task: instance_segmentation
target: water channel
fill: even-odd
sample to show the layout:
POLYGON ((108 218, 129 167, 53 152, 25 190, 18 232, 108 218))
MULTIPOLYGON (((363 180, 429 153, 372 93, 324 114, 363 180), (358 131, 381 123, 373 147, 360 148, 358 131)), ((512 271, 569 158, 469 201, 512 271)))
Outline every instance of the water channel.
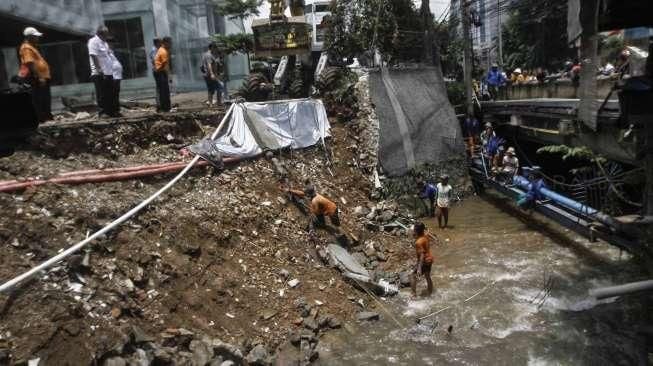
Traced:
MULTIPOLYGON (((554 223, 536 214, 532 217, 513 208, 501 197, 470 198, 452 209, 451 220, 452 230, 432 230, 446 242, 444 246, 431 246, 436 258, 432 273, 437 291, 428 299, 413 299, 405 289, 398 297, 384 300, 375 310, 381 314, 381 320, 374 323, 347 323, 344 330, 327 334, 321 342, 320 365, 627 365, 646 364, 645 338, 635 330, 650 320, 651 309, 647 307, 644 297, 613 298, 600 301, 590 300, 587 295, 590 288, 643 279, 645 275, 630 255, 605 243, 591 243, 554 223), (438 311, 438 314, 417 323, 416 318, 438 311)), ((430 228, 438 227, 433 221, 426 221, 430 228)))

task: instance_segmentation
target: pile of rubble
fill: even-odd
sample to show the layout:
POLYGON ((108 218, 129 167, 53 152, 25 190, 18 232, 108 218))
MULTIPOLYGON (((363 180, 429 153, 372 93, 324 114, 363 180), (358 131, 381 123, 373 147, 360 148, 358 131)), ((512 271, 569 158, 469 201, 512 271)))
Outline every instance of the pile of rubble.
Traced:
MULTIPOLYGON (((255 364, 266 364, 272 355, 306 361, 318 357, 315 348, 320 333, 363 319, 375 319, 375 304, 361 300, 366 295, 324 262, 318 250, 336 241, 333 236, 320 230, 317 246, 310 244, 305 230, 307 219, 280 191, 274 165, 264 158, 233 165, 220 173, 209 167, 195 169, 143 212, 95 242, 92 246, 26 285, 16 296, 0 298, 6 309, 0 329, 0 351, 14 363, 39 358, 46 364, 110 362, 184 363, 198 357, 212 363, 238 361, 236 356, 225 357, 223 344, 235 345, 243 359, 255 364)), ((45 185, 12 194, 0 194, 0 203, 11 215, 0 216, 0 238, 4 254, 0 262, 0 278, 7 279, 53 255, 99 229, 157 190, 168 177, 153 177, 149 179, 71 186, 45 185)), ((299 188, 310 177, 320 192, 340 204, 344 229, 355 238, 351 251, 366 256, 361 262, 380 277, 394 278, 413 251, 406 252, 411 240, 391 224, 400 216, 398 207, 390 202, 368 203, 373 187, 368 175, 353 163, 349 126, 334 126, 329 144, 333 157, 327 161, 322 146, 277 156, 288 167, 291 183, 299 188)), ((112 160, 103 149, 93 149, 98 142, 112 146, 108 130, 86 129, 74 132, 50 131, 41 139, 47 147, 72 138, 80 140, 80 149, 63 156, 40 152, 21 151, 0 165, 0 176, 6 179, 102 166, 123 165, 133 160, 156 161, 158 156, 179 157, 179 147, 196 140, 209 128, 191 123, 181 130, 160 129, 158 144, 144 145, 112 160), (170 142, 165 137, 168 133, 176 138, 170 142)), ((128 146, 129 138, 115 129, 111 135, 128 146)), ((138 129, 124 127, 124 132, 133 132, 132 140, 139 144, 138 129)), ((140 129, 144 135, 151 133, 153 127, 140 129)))
POLYGON ((349 122, 348 125, 350 132, 349 137, 355 142, 348 147, 353 153, 353 164, 359 168, 363 174, 367 175, 373 183, 378 163, 379 122, 374 109, 369 93, 369 78, 368 74, 361 74, 355 87, 356 96, 358 101, 358 111, 355 119, 349 122))

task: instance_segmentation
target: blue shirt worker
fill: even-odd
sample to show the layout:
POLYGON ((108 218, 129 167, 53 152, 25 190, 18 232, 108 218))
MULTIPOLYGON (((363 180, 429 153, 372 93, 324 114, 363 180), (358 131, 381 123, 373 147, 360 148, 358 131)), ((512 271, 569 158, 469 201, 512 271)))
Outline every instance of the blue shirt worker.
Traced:
POLYGON ((488 73, 486 77, 486 82, 488 86, 488 90, 490 94, 491 100, 497 100, 499 88, 503 87, 506 83, 506 79, 501 70, 499 70, 498 65, 494 63, 488 73))
POLYGON ((419 183, 420 190, 419 195, 420 199, 425 208, 426 214, 431 217, 435 217, 435 205, 437 194, 437 188, 432 184, 423 181, 419 183))

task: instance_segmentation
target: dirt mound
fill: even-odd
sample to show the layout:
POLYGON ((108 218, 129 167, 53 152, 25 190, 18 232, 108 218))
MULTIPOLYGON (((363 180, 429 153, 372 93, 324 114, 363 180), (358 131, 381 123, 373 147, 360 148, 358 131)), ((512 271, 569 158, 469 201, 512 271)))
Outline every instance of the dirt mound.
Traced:
MULTIPOLYGON (((198 168, 132 219, 76 255, 11 294, 1 296, 0 351, 14 363, 39 357, 44 364, 87 364, 116 357, 132 361, 140 357, 151 362, 158 357, 180 364, 196 357, 218 358, 215 342, 227 342, 245 355, 262 356, 262 348, 271 354, 286 341, 304 358, 311 359, 318 332, 354 319, 355 312, 374 307, 373 301, 320 259, 320 248, 336 240, 331 234, 320 230, 316 244, 310 243, 305 231, 307 219, 278 189, 273 164, 264 158, 240 163, 219 174, 211 168, 198 168), (179 328, 192 334, 184 339, 179 328), (139 335, 147 339, 134 340, 139 335)), ((140 180, 71 186, 46 185, 14 194, 0 194, 0 203, 7 214, 0 218, 0 242, 4 250, 0 262, 0 278, 7 280, 96 231, 160 188, 170 177, 160 176, 140 180)), ((333 156, 330 170, 321 147, 282 153, 279 157, 290 171, 290 180, 299 185, 310 176, 320 192, 338 202, 342 210, 343 226, 358 241, 353 249, 370 269, 376 269, 381 276, 398 278, 395 272, 413 256, 405 232, 391 226, 386 233, 383 225, 397 215, 389 205, 379 210, 367 200, 373 190, 367 166, 363 175, 354 146, 360 140, 352 126, 335 125, 329 143, 333 156), (359 214, 369 208, 378 213, 373 231, 365 230, 366 217, 359 214)), ((101 129, 91 128, 42 135, 38 143, 0 162, 0 178, 11 179, 29 176, 49 176, 64 171, 153 163, 180 159, 179 148, 204 136, 215 121, 185 119, 172 124, 161 122, 101 129), (61 154, 55 146, 63 145, 61 154)))

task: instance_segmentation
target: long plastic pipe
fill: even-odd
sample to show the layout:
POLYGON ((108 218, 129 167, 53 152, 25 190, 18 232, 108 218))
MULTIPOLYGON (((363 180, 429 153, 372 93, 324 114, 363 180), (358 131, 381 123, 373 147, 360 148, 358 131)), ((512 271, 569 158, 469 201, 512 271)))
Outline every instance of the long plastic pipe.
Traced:
POLYGON ((653 280, 642 281, 629 283, 621 285, 599 288, 592 289, 589 291, 589 295, 599 300, 602 299, 611 297, 624 295, 647 290, 653 290, 653 280))
MULTIPOLYGON (((605 224, 613 228, 617 226, 613 218, 612 217, 593 208, 559 194, 547 188, 542 187, 539 191, 544 197, 548 198, 557 203, 582 214, 592 217, 605 224)), ((528 190, 530 184, 529 180, 517 174, 513 179, 513 183, 524 190, 528 190)))
MULTIPOLYGON (((95 239, 100 236, 126 221, 175 184, 180 179, 197 163, 200 157, 196 155, 186 166, 183 170, 163 187, 129 211, 113 221, 109 224, 82 241, 70 247, 64 251, 49 259, 35 267, 8 281, 0 286, 0 292, 5 292, 9 290, 40 272, 46 269, 76 252, 95 239)), ((219 125, 211 136, 211 140, 215 138, 231 114, 235 104, 232 104, 219 125)))
MULTIPOLYGON (((45 180, 34 180, 4 185, 0 185, 0 192, 6 192, 15 191, 35 186, 47 184, 73 184, 96 183, 123 180, 131 179, 178 171, 184 168, 188 163, 180 162, 167 164, 162 166, 158 164, 150 168, 146 168, 140 167, 140 170, 128 169, 124 171, 115 171, 111 173, 66 176, 53 178, 45 180)), ((240 161, 242 159, 235 157, 227 157, 222 160, 226 164, 240 161)), ((199 167, 208 165, 208 161, 198 161, 194 167, 199 167)))

